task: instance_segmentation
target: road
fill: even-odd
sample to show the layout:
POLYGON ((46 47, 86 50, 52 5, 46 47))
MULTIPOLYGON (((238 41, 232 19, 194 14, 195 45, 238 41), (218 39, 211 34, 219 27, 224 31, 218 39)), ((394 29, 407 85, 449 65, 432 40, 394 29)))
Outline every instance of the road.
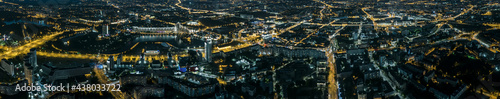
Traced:
MULTIPOLYGON (((375 21, 378 20, 374 18, 373 15, 372 15, 365 11, 367 9, 371 7, 363 7, 362 10, 367 16, 367 18, 372 19, 370 20, 375 21)), ((375 22, 374 21, 374 23, 375 23, 375 22)))
MULTIPOLYGON (((119 54, 69 54, 65 53, 49 52, 39 51, 38 50, 37 55, 41 56, 50 57, 65 58, 84 59, 91 59, 104 60, 113 55, 113 56, 117 56, 119 54)), ((122 56, 124 61, 137 61, 140 59, 140 55, 124 55, 122 56)), ((155 56, 146 56, 146 59, 150 59, 153 58, 157 59, 161 59, 165 60, 169 58, 168 56, 164 55, 157 55, 155 56)), ((176 56, 181 57, 186 57, 189 55, 185 54, 174 54, 173 59, 173 60, 177 60, 176 56)))
POLYGON ((51 40, 55 37, 63 33, 69 31, 67 30, 64 31, 52 32, 47 35, 44 36, 39 39, 35 40, 32 41, 28 43, 21 46, 15 47, 16 48, 11 48, 0 54, 0 58, 3 58, 8 59, 13 58, 19 55, 28 53, 31 50, 29 49, 35 48, 43 44, 46 44, 44 43, 51 40))
POLYGON ((311 32, 309 35, 302 39, 298 42, 297 41, 295 45, 300 44, 298 43, 303 43, 304 39, 305 40, 316 33, 318 32, 316 31, 318 31, 324 27, 333 23, 339 20, 337 19, 335 20, 330 22, 329 24, 323 25, 319 28, 317 28, 319 29, 314 32, 311 32))
MULTIPOLYGON (((328 98, 331 99, 338 99, 338 85, 336 79, 336 69, 335 58, 335 54, 333 53, 333 49, 330 49, 324 52, 326 53, 325 55, 327 56, 328 66, 330 70, 329 71, 327 80, 328 84, 328 98)), ((329 48, 331 47, 326 47, 329 48)))
POLYGON ((338 93, 338 84, 336 80, 336 66, 335 59, 336 61, 335 54, 336 53, 337 53, 334 48, 333 44, 338 42, 332 42, 334 41, 333 39, 339 32, 345 28, 345 26, 341 27, 343 28, 338 29, 330 36, 328 40, 330 41, 330 45, 329 46, 325 48, 325 55, 327 56, 327 60, 329 69, 327 81, 328 83, 328 98, 331 99, 337 99, 339 98, 338 93))
MULTIPOLYGON (((313 0, 313 1, 321 3, 327 6, 327 7, 334 8, 335 8, 335 7, 324 2, 319 0, 313 0)), ((338 14, 334 12, 331 12, 336 16, 338 16, 338 14)), ((322 14, 322 13, 321 12, 321 14, 322 14)))
POLYGON ((471 5, 469 5, 470 7, 471 8, 467 9, 459 14, 453 17, 451 17, 444 19, 438 19, 434 21, 430 21, 432 22, 445 21, 453 20, 458 17, 462 15, 471 11, 475 6, 471 5))
POLYGON ((383 78, 383 80, 388 82, 392 89, 397 92, 397 96, 398 95, 400 99, 404 99, 406 98, 402 97, 402 93, 399 91, 398 90, 393 81, 395 81, 387 76, 387 72, 382 69, 381 68, 378 64, 373 58, 373 53, 369 53, 369 58, 371 63, 373 63, 376 69, 380 70, 380 73, 383 78))
MULTIPOLYGON (((98 78, 99 83, 104 84, 109 84, 112 82, 109 82, 107 77, 105 76, 103 71, 96 68, 93 69, 93 70, 96 74, 96 75, 98 78)), ((125 97, 129 98, 133 98, 129 96, 126 96, 123 92, 119 91, 114 91, 108 90, 109 94, 110 92, 112 96, 116 99, 124 99, 125 97)))

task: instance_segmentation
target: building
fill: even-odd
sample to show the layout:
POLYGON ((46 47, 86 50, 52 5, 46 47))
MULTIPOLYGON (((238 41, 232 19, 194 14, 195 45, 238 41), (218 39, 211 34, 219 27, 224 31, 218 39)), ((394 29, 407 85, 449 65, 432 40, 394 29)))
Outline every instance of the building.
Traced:
POLYGON ((117 57, 116 61, 116 65, 121 65, 123 57, 123 54, 119 54, 117 57))
POLYGON ((184 26, 178 22, 178 23, 175 24, 175 26, 167 27, 144 27, 132 26, 132 32, 145 32, 162 33, 195 33, 200 31, 201 30, 193 29, 189 29, 188 27, 184 26))
POLYGON ((154 33, 159 32, 176 32, 177 30, 177 28, 175 27, 144 27, 132 26, 132 31, 135 32, 156 32, 154 33))
POLYGON ((132 94, 135 99, 144 99, 154 97, 160 98, 164 96, 165 92, 164 88, 154 87, 135 87, 133 90, 132 94))
POLYGON ((28 84, 32 84, 33 82, 33 71, 34 67, 29 63, 24 63, 23 69, 24 67, 25 78, 28 82, 28 84))
POLYGON ((318 59, 316 66, 318 73, 328 73, 327 67, 328 65, 328 61, 325 59, 320 59, 319 61, 318 59))
POLYGON ((143 52, 140 56, 139 62, 138 60, 134 66, 135 69, 141 69, 139 70, 147 69, 149 65, 149 63, 150 62, 146 61, 146 57, 144 53, 143 52))
POLYGON ((114 69, 114 64, 115 66, 114 60, 114 56, 109 56, 109 57, 106 63, 107 63, 107 71, 114 69))
POLYGON ((495 65, 495 68, 494 68, 497 72, 500 71, 500 64, 495 65))
POLYGON ((11 83, 5 84, 7 83, 4 83, 0 84, 0 94, 5 95, 14 95, 19 93, 20 92, 22 91, 17 91, 15 90, 17 85, 24 85, 24 84, 28 85, 26 80, 19 80, 19 81, 11 83))
POLYGON ((29 51, 31 52, 27 53, 28 54, 24 57, 25 61, 23 61, 31 64, 35 67, 39 66, 37 65, 37 61, 36 48, 29 49, 31 50, 29 51))
POLYGON ((253 19, 255 17, 253 15, 247 14, 240 14, 240 18, 249 19, 253 19))
POLYGON ((119 64, 113 65, 116 66, 112 68, 118 69, 118 68, 122 69, 127 68, 132 68, 134 64, 135 63, 129 62, 122 62, 119 64))
POLYGON ((30 51, 24 58, 23 63, 25 79, 28 81, 28 84, 32 84, 34 79, 33 75, 35 71, 33 71, 37 69, 37 62, 36 49, 34 48, 32 49, 30 49, 30 51))
POLYGON ((360 99, 367 99, 367 92, 365 90, 366 88, 363 81, 362 80, 358 80, 357 83, 356 88, 357 98, 360 99))
POLYGON ((211 39, 207 39, 207 41, 205 43, 205 59, 207 62, 211 62, 213 46, 212 45, 212 40, 211 39))
POLYGON ((434 94, 434 96, 438 99, 458 99, 468 88, 468 86, 464 85, 462 85, 455 90, 449 95, 442 92, 433 88, 430 88, 429 91, 434 94))
POLYGON ((366 49, 355 49, 351 50, 347 50, 347 54, 353 56, 359 55, 363 55, 367 53, 366 49))
POLYGON ((120 85, 147 85, 147 78, 146 76, 148 75, 140 74, 126 74, 128 75, 124 75, 119 77, 120 85))
POLYGON ((151 68, 157 70, 162 69, 163 65, 161 62, 162 61, 157 60, 153 60, 152 65, 151 63, 151 68))
MULTIPOLYGON (((307 58, 311 57, 316 58, 326 58, 325 53, 325 52, 319 50, 311 49, 290 48, 284 47, 270 46, 272 47, 265 47, 258 45, 249 46, 247 50, 254 50, 254 49, 258 50, 259 54, 264 55, 282 55, 286 57, 291 57, 295 58, 299 57, 303 58, 307 58)), ((238 52, 239 50, 235 50, 235 52, 238 52)), ((234 52, 228 52, 230 54, 234 52)), ((240 50, 244 50, 245 49, 240 49, 240 50)))
POLYGON ((1 65, 0 70, 2 70, 6 72, 8 72, 6 73, 10 76, 14 76, 14 64, 13 63, 6 60, 7 59, 2 59, 1 61, 1 65))
POLYGON ((86 66, 82 64, 82 66, 70 68, 57 68, 50 63, 46 64, 45 64, 42 66, 39 74, 45 78, 47 79, 44 79, 50 82, 58 80, 67 79, 71 77, 83 76, 86 74, 90 74, 92 69, 89 65, 86 66))
POLYGON ((161 84, 165 84, 171 86, 175 89, 191 97, 196 97, 205 95, 210 94, 215 92, 215 88, 219 85, 218 84, 216 80, 212 78, 208 78, 200 75, 190 73, 186 73, 181 75, 173 75, 173 71, 169 70, 171 71, 161 72, 156 72, 152 74, 156 77, 153 77, 158 79, 158 83, 161 84))
POLYGON ((368 71, 363 73, 364 75, 364 80, 374 79, 377 78, 381 78, 380 71, 376 70, 372 71, 368 71))
POLYGON ((106 23, 104 26, 103 24, 102 31, 102 36, 110 35, 109 34, 109 27, 106 23))
POLYGON ((247 94, 251 96, 254 96, 256 92, 256 87, 248 84, 245 84, 245 86, 244 84, 242 88, 241 86, 241 90, 242 92, 247 94))
POLYGON ((459 83, 459 80, 455 78, 449 77, 437 77, 436 80, 437 82, 442 83, 447 83, 452 85, 455 86, 459 83))
POLYGON ((426 72, 424 76, 424 80, 427 82, 431 81, 432 78, 433 80, 435 73, 434 71, 429 71, 427 72, 426 72))
POLYGON ((453 92, 450 96, 451 99, 459 99, 459 98, 468 88, 469 87, 465 85, 461 85, 458 89, 453 92))
POLYGON ((264 23, 263 27, 267 28, 271 28, 275 27, 275 23, 264 23))
POLYGON ((398 72, 402 78, 406 80, 411 79, 412 79, 414 75, 413 74, 412 72, 405 68, 401 67, 396 67, 398 68, 398 72))
MULTIPOLYGON (((235 93, 230 93, 226 91, 224 91, 222 92, 216 93, 215 95, 215 99, 242 99, 240 96, 235 93)), ((268 99, 264 97, 262 98, 255 98, 258 99, 268 99)))
POLYGON ((425 91, 427 89, 426 86, 423 85, 417 82, 416 80, 412 79, 408 81, 410 82, 409 83, 415 87, 416 88, 420 90, 421 91, 425 91))

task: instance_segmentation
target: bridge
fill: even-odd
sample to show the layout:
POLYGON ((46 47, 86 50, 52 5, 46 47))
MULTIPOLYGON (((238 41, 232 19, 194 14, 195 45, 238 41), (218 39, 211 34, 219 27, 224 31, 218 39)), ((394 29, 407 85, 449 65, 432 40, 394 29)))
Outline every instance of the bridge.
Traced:
MULTIPOLYGON (((64 58, 84 59, 90 59, 101 60, 105 60, 110 56, 117 56, 120 54, 74 54, 66 53, 50 52, 38 51, 37 54, 39 56, 49 57, 64 58)), ((122 57, 124 61, 128 61, 132 62, 139 61, 140 57, 140 55, 123 55, 122 57)), ((169 59, 169 56, 165 55, 148 56, 148 55, 144 57, 146 60, 151 61, 154 59, 159 60, 165 60, 169 59)), ((179 53, 175 54, 175 52, 172 57, 173 60, 177 60, 177 57, 187 57, 188 55, 189 54, 179 53)))

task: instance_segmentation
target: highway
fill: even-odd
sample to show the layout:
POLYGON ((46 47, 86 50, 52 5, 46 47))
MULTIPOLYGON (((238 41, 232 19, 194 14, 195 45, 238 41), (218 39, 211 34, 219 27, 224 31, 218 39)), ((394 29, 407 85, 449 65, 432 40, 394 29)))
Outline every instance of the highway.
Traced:
MULTIPOLYGON (((182 2, 181 0, 178 0, 178 3, 175 4, 176 6, 182 9, 186 10, 191 11, 191 8, 187 8, 180 5, 182 2)), ((193 9, 195 11, 198 9, 193 9)), ((205 12, 204 10, 203 12, 205 12)), ((206 12, 208 12, 207 10, 206 12)))
MULTIPOLYGON (((15 47, 13 47, 1 46, 0 49, 5 49, 6 51, 0 54, 1 58, 9 59, 15 57, 19 55, 28 53, 30 49, 35 48, 46 43, 48 41, 55 39, 56 36, 68 31, 69 30, 65 30, 65 31, 54 32, 49 35, 48 35, 41 37, 43 39, 40 39, 34 40, 27 44, 21 46, 15 47)), ((65 58, 86 59, 91 59, 104 60, 108 58, 108 57, 112 55, 116 56, 120 53, 114 54, 69 54, 65 53, 51 52, 37 51, 37 55, 41 56, 50 57, 65 58)), ((138 61, 138 60, 140 56, 138 55, 123 55, 123 59, 126 60, 134 61, 138 61)), ((160 56, 146 56, 147 59, 155 58, 156 59, 168 59, 168 56, 162 55, 158 55, 160 56)), ((189 55, 185 54, 174 54, 174 56, 176 56, 185 57, 189 55)), ((81 29, 77 29, 79 30, 74 30, 77 31, 84 31, 81 29)), ((174 57, 173 59, 175 60, 178 58, 174 57)))
POLYGON ((328 40, 330 41, 330 45, 329 46, 325 48, 325 54, 327 57, 327 59, 329 70, 327 81, 328 83, 328 98, 331 99, 337 99, 339 98, 338 93, 338 83, 336 80, 336 66, 335 59, 336 61, 335 54, 338 53, 338 52, 334 50, 334 43, 338 43, 337 42, 333 42, 333 38, 342 30, 346 27, 344 25, 342 28, 338 29, 330 36, 328 40))
POLYGON ((8 59, 13 58, 21 54, 25 54, 29 52, 31 48, 36 48, 41 45, 48 41, 52 40, 55 37, 63 33, 69 31, 67 30, 63 31, 61 31, 49 33, 49 35, 46 35, 40 38, 41 39, 34 40, 28 43, 21 46, 15 47, 16 48, 11 48, 0 54, 0 58, 3 58, 8 59))
MULTIPOLYGON (((319 0, 313 0, 313 1, 321 3, 327 6, 327 7, 334 8, 335 8, 335 7, 324 2, 319 0)), ((338 14, 334 12, 331 12, 336 16, 338 16, 338 14)), ((321 12, 321 14, 322 14, 322 13, 321 12)))
MULTIPOLYGON (((96 74, 97 78, 98 76, 98 81, 102 84, 109 84, 112 82, 109 82, 107 77, 105 76, 103 71, 96 68, 93 69, 93 70, 96 74)), ((106 90, 116 99, 125 99, 125 97, 132 98, 131 96, 126 96, 126 94, 121 91, 116 91, 106 90)))
POLYGON ((327 8, 326 7, 322 8, 319 12, 320 12, 320 19, 321 19, 325 18, 322 16, 324 16, 323 11, 327 8))
POLYGON ((489 30, 493 30, 500 29, 500 24, 498 23, 485 23, 482 25, 493 27, 489 29, 486 30, 488 31, 489 30))
MULTIPOLYGON (((293 25, 284 29, 285 30, 279 30, 278 33, 274 33, 273 32, 272 37, 279 38, 281 38, 278 36, 285 32, 289 31, 289 30, 294 28, 304 23, 306 21, 304 20, 305 21, 301 21, 297 23, 296 23, 293 25)), ((281 39, 287 41, 287 42, 289 41, 285 39, 281 39)), ((309 20, 310 21, 313 19, 309 20)))
MULTIPOLYGON (((179 2, 175 4, 176 6, 182 9, 190 11, 188 12, 190 13, 206 13, 211 11, 208 10, 194 9, 181 6, 182 1, 180 0, 177 1, 179 2), (194 11, 196 12, 191 12, 191 10, 194 11)), ((219 13, 227 13, 225 12, 218 12, 212 11, 210 12, 219 13)))
MULTIPOLYGON (((445 42, 449 42, 461 40, 466 40, 473 41, 473 40, 477 41, 483 46, 490 51, 494 53, 500 52, 500 50, 498 49, 494 49, 490 47, 494 44, 490 44, 486 43, 482 40, 477 38, 477 37, 481 32, 482 31, 465 32, 458 29, 457 29, 460 34, 453 37, 451 37, 447 39, 441 40, 434 42, 430 43, 430 45, 443 43, 445 42), (469 36, 466 36, 467 35, 469 36)), ((452 25, 448 24, 449 25, 451 26, 449 27, 453 27, 452 25)), ((500 42, 496 42, 496 43, 500 43, 500 42)), ((456 29, 455 27, 454 29, 456 29)))
POLYGON ((455 20, 454 19, 462 15, 471 11, 475 6, 471 5, 470 6, 469 4, 470 8, 465 10, 466 11, 463 11, 459 14, 453 17, 451 17, 444 19, 438 19, 434 21, 430 21, 432 22, 445 21, 455 20))
POLYGON ((339 20, 337 19, 335 20, 330 22, 329 24, 323 25, 319 28, 317 28, 319 29, 314 32, 311 32, 309 35, 302 39, 298 42, 297 41, 295 45, 300 44, 298 43, 303 43, 304 39, 305 40, 316 33, 318 32, 316 31, 318 31, 324 27, 328 25, 330 25, 339 20))
MULTIPOLYGON (((327 83, 328 81, 328 98, 331 99, 338 99, 338 84, 336 80, 336 73, 335 54, 333 53, 333 49, 328 49, 330 50, 325 51, 325 55, 327 56, 328 66, 329 67, 328 74, 327 83)), ((326 47, 329 48, 331 48, 331 44, 330 47, 326 47)))
MULTIPOLYGON (((38 50, 37 55, 47 57, 65 58, 84 59, 92 59, 101 60, 105 60, 110 56, 116 56, 119 54, 69 54, 65 53, 49 52, 39 51, 38 50)), ((140 59, 140 55, 124 55, 122 56, 124 61, 130 61, 134 62, 139 60, 140 59)), ((146 56, 145 58, 149 60, 153 59, 152 58, 161 60, 161 59, 165 60, 169 58, 168 56, 164 55, 158 55, 154 56, 146 56)), ((175 54, 172 56, 174 61, 178 59, 175 57, 186 57, 189 55, 185 54, 175 54)))

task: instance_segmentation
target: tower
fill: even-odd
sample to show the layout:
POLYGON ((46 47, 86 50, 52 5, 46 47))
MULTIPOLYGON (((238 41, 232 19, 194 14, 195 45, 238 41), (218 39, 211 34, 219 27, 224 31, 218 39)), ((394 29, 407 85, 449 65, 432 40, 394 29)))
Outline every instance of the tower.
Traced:
POLYGON ((3 70, 7 72, 9 76, 14 76, 14 68, 15 68, 13 63, 6 60, 7 59, 2 59, 1 62, 0 70, 3 70))
POLYGON ((109 35, 109 28, 108 24, 104 24, 106 25, 103 25, 102 30, 102 35, 104 36, 105 35, 109 35))
POLYGON ((29 84, 32 84, 33 82, 33 76, 35 68, 37 68, 37 61, 36 50, 35 48, 31 48, 29 53, 24 57, 23 64, 25 76, 25 79, 27 79, 29 84))
POLYGON ((178 33, 179 29, 180 28, 181 28, 180 22, 177 22, 175 25, 174 32, 177 33, 178 33))
POLYGON ((212 40, 210 37, 209 40, 208 38, 206 42, 205 40, 205 59, 208 63, 209 62, 211 61, 212 51, 212 40))
POLYGON ((119 54, 117 58, 116 64, 119 65, 121 64, 123 56, 122 54, 119 54))
POLYGON ((24 63, 24 67, 23 65, 24 68, 25 78, 28 82, 28 84, 32 84, 33 82, 33 78, 32 74, 33 68, 31 64, 29 63, 24 63))
POLYGON ((143 53, 141 53, 140 57, 140 61, 143 61, 144 63, 146 56, 145 58, 145 54, 143 53))
POLYGON ((25 78, 28 82, 28 84, 32 84, 33 82, 33 70, 34 68, 32 64, 31 63, 31 53, 28 53, 27 56, 24 57, 23 66, 24 70, 25 78))
POLYGON ((147 68, 149 64, 144 53, 141 53, 139 60, 134 67, 134 68, 142 70, 147 68))
POLYGON ((167 61, 169 69, 171 67, 173 67, 173 65, 174 61, 172 56, 170 52, 168 52, 167 55, 168 58, 167 61))
POLYGON ((38 67, 37 62, 37 55, 36 48, 32 48, 31 50, 30 48, 30 54, 31 52, 30 58, 31 58, 30 62, 34 67, 38 67))
POLYGON ((107 61, 107 67, 108 65, 107 70, 109 70, 116 68, 114 66, 115 63, 114 62, 114 56, 109 56, 108 60, 107 61))

